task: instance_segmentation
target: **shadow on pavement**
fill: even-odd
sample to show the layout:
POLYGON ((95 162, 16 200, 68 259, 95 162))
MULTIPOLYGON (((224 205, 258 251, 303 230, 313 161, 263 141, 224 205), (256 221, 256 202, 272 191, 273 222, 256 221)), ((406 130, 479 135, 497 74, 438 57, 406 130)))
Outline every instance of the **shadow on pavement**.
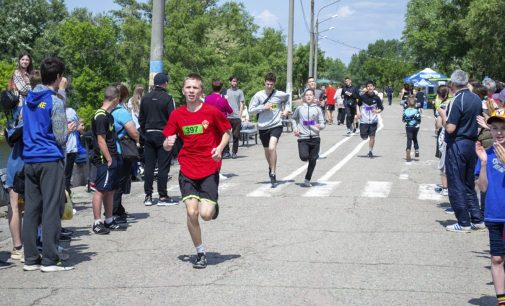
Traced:
POLYGON ((471 305, 478 305, 482 306, 487 305, 496 305, 497 303, 496 297, 494 296, 481 296, 483 297, 471 299, 467 302, 471 305))
POLYGON ((451 206, 449 202, 440 202, 442 203, 438 203, 437 206, 444 209, 449 208, 451 208, 451 206))
POLYGON ((452 219, 450 220, 437 220, 435 221, 439 223, 439 224, 445 228, 446 226, 451 225, 457 222, 456 220, 452 219))
MULTIPOLYGON (((222 263, 226 261, 233 260, 241 257, 241 255, 237 254, 233 254, 225 255, 215 252, 208 252, 206 253, 207 257, 208 265, 217 265, 222 263)), ((196 255, 181 255, 177 257, 179 258, 178 259, 184 262, 192 262, 196 259, 196 255)))
POLYGON ((74 245, 69 247, 67 252, 70 256, 68 260, 68 262, 72 265, 76 265, 83 262, 92 260, 91 259, 91 257, 97 254, 96 252, 83 252, 89 248, 88 245, 82 244, 77 244, 79 245, 74 245))
POLYGON ((383 156, 377 155, 374 154, 372 158, 371 158, 367 155, 357 155, 357 157, 362 158, 366 158, 371 159, 380 158, 383 156))

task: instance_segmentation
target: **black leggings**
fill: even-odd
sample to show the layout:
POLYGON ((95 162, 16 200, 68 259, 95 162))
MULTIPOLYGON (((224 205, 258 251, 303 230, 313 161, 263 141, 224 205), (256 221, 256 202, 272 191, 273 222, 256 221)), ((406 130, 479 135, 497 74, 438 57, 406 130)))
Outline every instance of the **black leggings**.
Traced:
POLYGON ((414 143, 414 148, 415 150, 419 150, 419 146, 418 142, 417 137, 419 131, 419 127, 406 127, 407 140, 407 144, 406 149, 409 150, 411 149, 412 143, 413 141, 414 143))
POLYGON ((304 139, 299 139, 298 142, 299 155, 301 160, 309 162, 307 171, 305 179, 310 181, 315 167, 316 166, 316 162, 319 156, 320 142, 320 137, 316 138, 304 139))

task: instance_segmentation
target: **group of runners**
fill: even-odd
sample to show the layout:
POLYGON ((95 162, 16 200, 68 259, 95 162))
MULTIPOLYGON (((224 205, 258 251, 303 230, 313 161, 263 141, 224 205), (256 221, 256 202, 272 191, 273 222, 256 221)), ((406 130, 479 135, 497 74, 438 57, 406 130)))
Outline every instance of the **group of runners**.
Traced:
MULTIPOLYGON (((490 235, 493 279, 499 301, 505 300, 505 277, 503 266, 505 255, 505 242, 501 239, 505 222, 505 212, 502 194, 504 190, 505 128, 505 89, 498 93, 489 81, 473 85, 472 92, 468 88, 468 76, 458 69, 451 77, 450 90, 454 96, 450 103, 448 90, 441 86, 437 92, 440 103, 436 106, 441 118, 439 143, 444 143, 447 192, 459 223, 447 227, 448 231, 463 232, 488 228, 490 235), (483 219, 473 202, 477 197, 472 195, 474 171, 478 176, 477 182, 486 203, 483 219), (481 131, 489 131, 489 145, 485 150, 483 141, 475 142, 479 134, 478 123, 481 131), (475 170, 476 157, 480 160, 475 170), (472 203, 463 207, 460 203, 472 203), (481 111, 484 104, 486 112, 481 111)), ((26 181, 26 195, 25 224, 23 230, 25 271, 41 270, 47 272, 72 270, 60 263, 61 254, 58 250, 58 237, 61 233, 60 219, 64 202, 63 150, 68 129, 76 129, 75 123, 65 123, 64 99, 55 92, 66 82, 63 76, 65 64, 57 58, 46 58, 41 65, 42 84, 28 93, 22 104, 23 115, 26 120, 23 134, 26 181), (41 257, 36 244, 41 224, 44 244, 41 257), (47 180, 48 176, 61 178, 61 180, 47 180), (43 140, 50 145, 40 145, 43 140), (41 206, 45 214, 40 215, 41 206)), ((170 111, 161 129, 152 130, 162 135, 160 144, 167 155, 173 150, 181 167, 178 178, 182 201, 186 205, 188 229, 196 251, 193 267, 199 269, 208 266, 199 220, 210 221, 219 216, 218 192, 223 154, 228 146, 234 126, 225 113, 234 113, 233 109, 219 109, 221 82, 212 82, 216 96, 213 102, 203 102, 204 89, 202 77, 192 73, 184 78, 182 90, 186 104, 170 111)), ((275 88, 277 79, 274 73, 267 73, 264 79, 264 89, 254 94, 247 109, 251 116, 257 115, 257 127, 267 163, 271 188, 277 187, 277 146, 286 120, 291 120, 294 136, 298 137, 298 148, 300 160, 309 162, 302 186, 311 187, 312 175, 319 157, 321 138, 320 131, 333 122, 332 107, 321 107, 324 93, 315 87, 314 78, 309 78, 300 105, 293 110, 291 96, 275 88)), ((118 120, 112 115, 123 99, 120 86, 115 85, 105 88, 103 105, 95 113, 92 123, 92 132, 94 143, 94 163, 97 169, 95 191, 93 197, 94 233, 101 234, 125 228, 114 217, 112 204, 117 188, 118 166, 122 161, 116 124, 118 120), (105 207, 105 221, 101 219, 101 206, 105 207)), ((359 127, 359 135, 369 143, 368 157, 374 158, 373 151, 381 113, 384 109, 382 99, 376 92, 374 81, 365 82, 365 92, 359 93, 348 77, 339 91, 329 91, 336 99, 340 99, 345 107, 347 135, 353 135, 359 127)), ((414 144, 415 156, 419 157, 419 145, 417 139, 421 117, 418 104, 414 96, 406 96, 406 106, 402 118, 406 125, 407 142, 406 161, 411 161, 411 142, 414 144)), ((239 119, 244 109, 243 93, 237 91, 237 106, 239 119)), ((157 74, 154 80, 161 86, 168 82, 168 76, 157 74)), ((123 124, 133 140, 138 143, 139 137, 129 125, 123 124)), ((234 136, 232 153, 227 156, 236 159, 238 137, 234 136)), ((146 188, 146 206, 151 200, 152 189, 146 188)), ((232 90, 236 91, 238 78, 231 76, 232 90)), ((141 108, 140 125, 144 123, 147 110, 141 108)), ((174 202, 164 193, 162 203, 174 202)))

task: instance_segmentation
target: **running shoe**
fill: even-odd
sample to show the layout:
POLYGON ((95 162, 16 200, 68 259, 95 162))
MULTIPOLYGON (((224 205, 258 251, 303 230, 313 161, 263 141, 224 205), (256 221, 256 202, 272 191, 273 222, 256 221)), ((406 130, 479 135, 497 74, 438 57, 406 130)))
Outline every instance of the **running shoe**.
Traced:
POLYGON ((271 187, 274 188, 278 185, 277 184, 276 175, 274 174, 275 175, 270 174, 271 187))
POLYGON ((127 217, 124 215, 114 215, 113 218, 114 221, 119 224, 125 224, 129 221, 127 221, 127 217))
POLYGON ((480 222, 482 223, 471 223, 471 229, 477 231, 481 231, 486 229, 486 227, 484 223, 485 222, 480 222))
POLYGON ((18 250, 15 248, 13 248, 11 252, 10 260, 18 260, 23 263, 24 263, 24 253, 22 248, 18 250))
POLYGON ((238 157, 236 153, 232 153, 231 157, 232 159, 236 159, 238 157))
POLYGON ((215 212, 213 217, 212 218, 213 220, 217 219, 217 218, 219 214, 219 206, 217 202, 215 205, 215 212))
POLYGON ((40 264, 28 265, 25 264, 23 267, 23 270, 26 271, 36 271, 41 269, 41 265, 40 264))
POLYGON ((441 193, 444 188, 443 189, 442 185, 437 184, 435 188, 434 189, 435 192, 440 193, 441 193))
POLYGON ((167 196, 166 198, 160 198, 158 201, 157 206, 171 206, 180 204, 178 202, 173 200, 171 197, 167 196))
POLYGON ((455 214, 454 210, 452 208, 448 208, 443 211, 447 214, 455 214))
POLYGON ((460 223, 455 223, 455 224, 447 226, 446 225, 446 229, 447 231, 465 233, 470 233, 471 231, 471 226, 462 226, 458 224, 460 223))
POLYGON ((147 206, 152 206, 153 204, 152 200, 152 196, 151 195, 147 195, 145 196, 144 205, 147 206))
POLYGON ((72 270, 75 268, 72 266, 63 266, 60 260, 56 265, 46 266, 40 266, 40 270, 43 272, 52 272, 67 271, 72 270))
POLYGON ((372 151, 369 151, 368 156, 369 158, 373 158, 374 156, 372 151))
POLYGON ((102 235, 109 234, 110 232, 111 231, 107 228, 105 226, 103 222, 99 222, 99 223, 93 225, 92 229, 95 234, 102 235))
POLYGON ((444 196, 448 196, 448 188, 442 188, 442 191, 439 193, 444 196))
POLYGON ((420 156, 419 150, 415 150, 415 156, 416 158, 420 156))
POLYGON ((346 135, 350 136, 351 134, 352 133, 350 129, 348 129, 346 135))
POLYGON ((127 228, 127 224, 120 224, 114 221, 114 220, 110 223, 104 222, 104 224, 105 228, 106 228, 113 231, 125 231, 127 228))
POLYGON ((227 159, 231 158, 231 156, 229 152, 224 153, 222 155, 222 159, 227 159))
POLYGON ((72 236, 74 232, 66 228, 61 227, 63 228, 61 228, 60 236, 72 236))
POLYGON ((205 253, 198 253, 195 261, 193 264, 193 268, 198 269, 202 269, 206 268, 207 264, 207 258, 205 253))
POLYGON ((310 180, 305 179, 303 184, 301 185, 304 187, 312 187, 312 183, 311 185, 310 180))

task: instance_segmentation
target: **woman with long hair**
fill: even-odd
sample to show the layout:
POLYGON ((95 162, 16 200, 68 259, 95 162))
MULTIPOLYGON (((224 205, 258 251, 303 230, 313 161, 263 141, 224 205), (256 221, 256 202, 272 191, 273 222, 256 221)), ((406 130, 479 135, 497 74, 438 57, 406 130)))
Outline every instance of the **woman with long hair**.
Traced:
MULTIPOLYGON (((24 164, 22 157, 23 145, 21 138, 13 144, 12 149, 7 162, 7 175, 5 187, 9 189, 10 204, 8 217, 10 230, 13 243, 13 248, 11 254, 11 259, 24 262, 24 257, 22 247, 23 245, 21 233, 22 225, 22 206, 18 205, 19 198, 19 194, 13 190, 16 173, 21 172, 23 168, 24 164)), ((28 53, 22 52, 18 58, 17 67, 9 81, 8 88, 19 95, 19 103, 12 112, 12 117, 7 125, 13 129, 22 126, 22 104, 31 88, 30 81, 30 74, 33 69, 32 57, 28 53)))
POLYGON ((144 93, 144 86, 139 84, 136 84, 134 88, 133 96, 129 99, 128 103, 128 107, 131 112, 133 119, 134 122, 137 129, 140 127, 138 120, 141 99, 144 93))

